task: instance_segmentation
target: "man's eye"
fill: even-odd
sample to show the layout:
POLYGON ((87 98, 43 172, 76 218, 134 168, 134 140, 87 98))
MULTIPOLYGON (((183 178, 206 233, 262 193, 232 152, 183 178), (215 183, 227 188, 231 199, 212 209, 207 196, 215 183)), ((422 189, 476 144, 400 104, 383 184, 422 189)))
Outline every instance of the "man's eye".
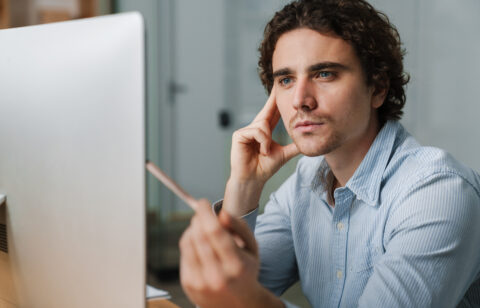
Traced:
POLYGON ((328 78, 333 76, 332 72, 325 71, 321 71, 318 73, 318 77, 323 78, 328 78))
POLYGON ((335 76, 334 72, 326 71, 320 71, 318 72, 317 73, 315 77, 317 78, 324 79, 331 79, 335 77, 335 76))
POLYGON ((283 86, 286 86, 291 83, 291 78, 287 77, 283 78, 278 82, 283 86))

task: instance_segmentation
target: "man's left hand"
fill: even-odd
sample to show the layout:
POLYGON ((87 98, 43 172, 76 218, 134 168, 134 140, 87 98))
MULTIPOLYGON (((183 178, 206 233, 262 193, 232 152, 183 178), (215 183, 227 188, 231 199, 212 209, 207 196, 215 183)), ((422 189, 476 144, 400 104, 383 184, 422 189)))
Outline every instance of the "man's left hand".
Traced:
POLYGON ((259 261, 258 250, 255 238, 245 222, 240 219, 232 217, 225 211, 221 211, 217 218, 214 214, 208 201, 199 199, 196 213, 192 219, 191 224, 183 235, 180 241, 181 256, 180 261, 180 277, 183 288, 190 300, 202 308, 227 307, 231 308, 238 307, 283 307, 283 303, 258 283, 259 261))

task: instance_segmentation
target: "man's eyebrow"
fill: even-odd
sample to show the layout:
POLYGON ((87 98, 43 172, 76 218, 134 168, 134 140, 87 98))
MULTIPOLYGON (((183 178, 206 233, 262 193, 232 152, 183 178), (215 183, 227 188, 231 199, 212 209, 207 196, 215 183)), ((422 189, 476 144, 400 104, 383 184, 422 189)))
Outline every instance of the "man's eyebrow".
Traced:
POLYGON ((338 69, 343 70, 348 70, 349 68, 345 65, 340 63, 334 62, 322 62, 320 63, 319 63, 309 66, 308 70, 309 72, 313 72, 322 70, 330 68, 338 69))
MULTIPOLYGON (((343 64, 335 62, 320 62, 322 63, 317 63, 312 65, 308 67, 308 72, 314 72, 319 71, 330 68, 338 69, 343 70, 347 70, 350 68, 349 67, 343 64)), ((283 68, 273 72, 272 77, 274 79, 280 76, 284 76, 293 74, 292 70, 288 68, 283 68)))
POLYGON ((291 69, 287 68, 283 68, 278 70, 274 72, 273 71, 272 78, 274 79, 279 76, 291 75, 294 72, 291 69))

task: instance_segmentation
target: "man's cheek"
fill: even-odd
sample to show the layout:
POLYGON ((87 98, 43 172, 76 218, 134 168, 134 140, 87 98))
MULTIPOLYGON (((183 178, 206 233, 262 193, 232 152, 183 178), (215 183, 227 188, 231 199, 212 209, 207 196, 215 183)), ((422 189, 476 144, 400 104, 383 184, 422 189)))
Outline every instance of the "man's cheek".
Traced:
POLYGON ((283 121, 285 123, 288 121, 289 115, 287 103, 280 101, 277 97, 277 107, 283 121))
POLYGON ((284 126, 289 134, 290 134, 290 129, 289 124, 291 117, 287 116, 289 115, 283 114, 280 110, 281 119, 283 123, 284 126))

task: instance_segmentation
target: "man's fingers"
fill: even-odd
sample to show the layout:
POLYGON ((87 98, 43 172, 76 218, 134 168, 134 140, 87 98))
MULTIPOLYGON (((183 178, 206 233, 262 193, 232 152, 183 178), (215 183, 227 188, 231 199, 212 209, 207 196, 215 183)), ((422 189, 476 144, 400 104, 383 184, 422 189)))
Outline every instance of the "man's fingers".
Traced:
POLYGON ((201 225, 204 222, 198 221, 200 220, 198 216, 196 216, 192 219, 193 231, 194 229, 193 240, 193 244, 197 253, 199 261, 201 265, 201 271, 203 275, 204 280, 210 288, 217 289, 221 287, 222 281, 221 265, 219 260, 210 243, 205 234, 201 225))
POLYGON ((204 232, 209 242, 220 262, 220 266, 222 266, 224 271, 227 275, 235 275, 241 272, 242 267, 240 250, 236 244, 232 235, 229 230, 224 228, 220 223, 218 218, 215 215, 211 209, 204 207, 202 203, 197 209, 197 214, 204 232))
POLYGON ((277 119, 275 115, 278 110, 276 103, 275 88, 274 86, 267 101, 262 109, 257 115, 254 119, 253 122, 255 122, 261 120, 267 120, 270 124, 272 130, 278 121, 279 117, 277 119))
POLYGON ((300 154, 300 150, 298 148, 295 143, 291 143, 287 145, 282 147, 283 155, 284 159, 284 163, 285 163, 291 159, 299 154, 300 154))
POLYGON ((201 198, 203 199, 198 199, 196 200, 197 206, 198 207, 207 208, 211 206, 211 204, 207 199, 201 198))
POLYGON ((237 141, 241 143, 248 144, 252 142, 253 140, 257 142, 260 146, 260 153, 267 156, 270 150, 271 140, 271 136, 267 135, 263 130, 257 127, 247 127, 234 133, 234 137, 237 141))
MULTIPOLYGON (((223 210, 217 218, 212 210, 202 206, 197 212, 199 220, 201 220, 201 225, 205 234, 212 245, 213 248, 218 257, 227 260, 231 259, 235 257, 235 251, 237 247, 235 238, 233 237, 238 236, 240 240, 245 242, 245 246, 249 245, 246 239, 247 238, 242 231, 240 227, 236 227, 239 223, 233 220, 225 224, 230 226, 227 229, 221 222, 223 210), (240 233, 236 233, 235 231, 240 231, 240 233)), ((227 220, 232 217, 227 214, 227 220)), ((253 234, 249 233, 252 238, 254 242, 253 234)), ((243 227, 249 230, 247 225, 241 227, 243 227)))
POLYGON ((221 211, 219 215, 218 219, 221 225, 232 233, 239 237, 243 242, 245 246, 245 249, 255 255, 258 253, 258 249, 256 241, 253 234, 246 223, 242 220, 235 218, 230 215, 225 211, 221 211))
POLYGON ((191 288, 195 289, 203 284, 203 278, 200 270, 201 268, 201 264, 196 251, 193 244, 192 236, 191 232, 191 228, 188 228, 183 235, 181 239, 179 244, 181 253, 180 258, 180 279, 184 287, 189 289, 191 288))
POLYGON ((212 240, 217 241, 217 237, 222 236, 222 233, 228 233, 220 225, 211 207, 211 203, 205 199, 196 200, 196 215, 192 218, 191 226, 187 229, 190 242, 184 243, 182 247, 186 250, 194 252, 195 259, 191 260, 192 256, 183 256, 183 249, 182 252, 182 258, 185 258, 185 264, 196 264, 195 276, 200 276, 200 279, 196 279, 192 282, 187 275, 188 271, 184 273, 184 279, 188 281, 192 284, 191 288, 199 290, 206 288, 212 290, 219 290, 223 288, 225 282, 223 270, 224 266, 218 256, 217 249, 212 244, 212 240), (183 247, 189 243, 190 247, 183 247))
POLYGON ((239 248, 244 249, 246 248, 246 244, 245 243, 241 237, 235 234, 233 234, 233 238, 236 244, 239 248))
POLYGON ((270 112, 271 114, 273 110, 272 110, 275 105, 276 105, 275 99, 275 92, 273 87, 272 90, 264 106, 263 107, 254 119, 254 121, 261 119, 265 119, 270 112))
POLYGON ((281 116, 279 111, 275 104, 276 109, 269 122, 271 130, 273 130, 277 124, 281 116))

